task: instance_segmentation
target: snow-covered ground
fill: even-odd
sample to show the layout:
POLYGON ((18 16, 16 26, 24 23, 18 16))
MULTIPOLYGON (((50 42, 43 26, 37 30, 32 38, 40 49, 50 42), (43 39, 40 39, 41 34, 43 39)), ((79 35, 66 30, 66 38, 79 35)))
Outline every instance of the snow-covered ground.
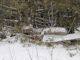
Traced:
MULTIPOLYGON (((20 35, 22 34, 18 35, 16 38, 16 36, 12 37, 7 36, 7 38, 1 41, 0 42, 0 60, 80 60, 80 45, 73 45, 66 47, 64 45, 60 44, 57 45, 57 44, 50 47, 49 47, 45 45, 39 45, 41 46, 34 44, 32 44, 27 42, 24 44, 25 43, 20 43, 20 39, 22 39, 22 37, 20 35)), ((67 35, 63 38, 61 38, 61 36, 59 36, 55 37, 56 40, 60 40, 60 37, 62 41, 63 39, 68 40, 80 37, 80 34, 78 33, 74 33, 76 34, 71 34, 67 35)), ((47 39, 47 37, 44 38, 47 39)), ((50 35, 49 38, 51 37, 50 35)), ((24 41, 24 38, 23 39, 24 41)))
POLYGON ((56 45, 52 47, 43 46, 33 45, 26 45, 24 48, 22 44, 18 43, 11 44, 7 43, 0 43, 0 60, 80 60, 80 46, 77 45, 73 46, 65 47, 62 45, 56 45))

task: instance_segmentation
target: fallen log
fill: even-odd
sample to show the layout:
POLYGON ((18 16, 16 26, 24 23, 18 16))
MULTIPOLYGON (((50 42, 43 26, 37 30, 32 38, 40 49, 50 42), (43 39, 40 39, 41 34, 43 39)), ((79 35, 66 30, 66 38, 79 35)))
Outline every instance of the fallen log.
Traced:
POLYGON ((55 42, 66 41, 79 40, 80 40, 80 33, 76 33, 72 34, 62 35, 44 35, 42 41, 45 42, 55 42))

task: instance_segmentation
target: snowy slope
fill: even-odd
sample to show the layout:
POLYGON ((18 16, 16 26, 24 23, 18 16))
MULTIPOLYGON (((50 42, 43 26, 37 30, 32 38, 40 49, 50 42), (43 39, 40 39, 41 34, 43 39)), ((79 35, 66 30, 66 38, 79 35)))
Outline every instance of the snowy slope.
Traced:
POLYGON ((66 48, 62 45, 55 45, 54 48, 50 47, 43 46, 39 46, 35 45, 23 47, 21 44, 17 43, 13 44, 0 44, 0 60, 80 60, 80 49, 79 51, 80 47, 80 46, 75 47, 77 46, 72 46, 68 48, 66 48))
MULTIPOLYGON (((64 47, 64 46, 60 44, 61 45, 54 45, 53 47, 41 46, 36 45, 29 43, 24 47, 23 46, 24 44, 19 43, 18 40, 20 40, 21 36, 17 36, 19 37, 17 39, 15 35, 14 37, 8 37, 1 42, 0 43, 0 60, 80 60, 80 45, 75 45, 67 47, 64 47), (11 44, 7 43, 7 41, 12 42, 11 44)), ((54 37, 50 35, 50 36, 47 37, 45 36, 46 37, 42 40, 46 41, 47 38, 48 40, 48 37, 49 37, 50 41, 52 38, 52 42, 54 38, 55 42, 56 41, 68 40, 80 38, 80 34, 78 33, 74 33, 76 34, 71 34, 63 36, 62 35, 60 36, 56 36, 53 38, 54 37)))

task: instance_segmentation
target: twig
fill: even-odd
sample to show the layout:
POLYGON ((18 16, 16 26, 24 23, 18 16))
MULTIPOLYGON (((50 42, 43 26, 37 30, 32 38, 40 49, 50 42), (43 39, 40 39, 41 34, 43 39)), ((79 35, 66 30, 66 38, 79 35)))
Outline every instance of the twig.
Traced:
POLYGON ((25 50, 27 51, 30 58, 30 60, 32 60, 31 54, 30 53, 28 49, 25 50))
POLYGON ((14 54, 15 60, 16 60, 15 52, 14 47, 13 45, 14 54))
POLYGON ((8 47, 11 58, 11 60, 13 60, 13 57, 11 52, 10 47, 8 47))
POLYGON ((35 45, 37 56, 37 60, 39 60, 39 57, 37 47, 35 45))
POLYGON ((51 54, 50 53, 51 57, 51 60, 53 60, 53 48, 55 47, 52 47, 51 54))

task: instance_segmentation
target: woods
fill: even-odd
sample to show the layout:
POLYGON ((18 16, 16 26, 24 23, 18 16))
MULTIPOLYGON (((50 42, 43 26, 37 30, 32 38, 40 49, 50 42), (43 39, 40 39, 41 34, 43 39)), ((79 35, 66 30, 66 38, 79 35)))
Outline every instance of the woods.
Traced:
POLYGON ((0 22, 1 20, 0 26, 4 26, 6 23, 4 23, 4 20, 7 19, 7 22, 6 20, 7 24, 9 21, 9 24, 6 25, 14 24, 10 26, 14 26, 13 25, 20 27, 19 28, 22 26, 32 24, 34 28, 41 28, 52 27, 50 26, 55 27, 65 27, 68 31, 68 33, 73 33, 75 28, 79 26, 80 24, 80 18, 79 20, 80 16, 80 3, 79 5, 80 1, 78 0, 0 0, 0 22), (10 23, 10 20, 14 20, 13 21, 17 20, 19 22, 15 23, 17 22, 12 22, 10 23))

